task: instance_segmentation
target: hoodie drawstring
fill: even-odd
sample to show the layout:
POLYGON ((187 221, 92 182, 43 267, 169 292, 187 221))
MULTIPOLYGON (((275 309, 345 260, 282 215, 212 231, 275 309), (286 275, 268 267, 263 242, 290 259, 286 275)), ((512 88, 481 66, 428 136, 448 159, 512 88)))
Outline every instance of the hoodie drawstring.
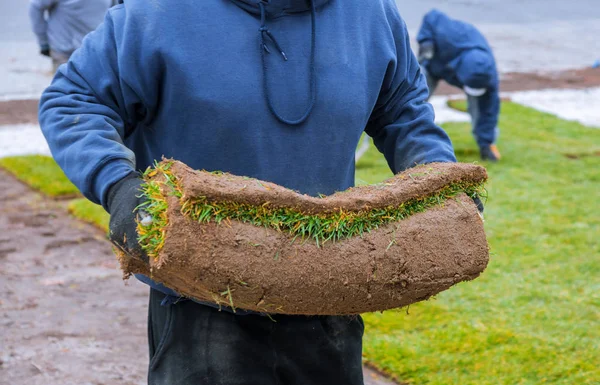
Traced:
POLYGON ((286 62, 288 60, 287 56, 272 34, 266 26, 266 16, 265 3, 268 4, 268 0, 260 0, 258 4, 260 9, 261 21, 261 25, 259 29, 260 37, 260 47, 263 70, 263 88, 266 99, 267 105, 272 114, 282 123, 290 125, 299 125, 306 121, 312 111, 316 101, 316 87, 315 64, 316 30, 316 12, 314 2, 315 1, 311 0, 311 47, 310 70, 310 97, 309 104, 306 111, 299 119, 293 120, 286 119, 276 112, 272 104, 268 86, 267 74, 268 70, 265 57, 265 53, 270 53, 267 43, 267 37, 272 43, 286 62))
POLYGON ((269 38, 273 43, 286 62, 288 60, 286 55, 283 51, 273 35, 271 33, 266 26, 266 14, 264 4, 262 1, 259 4, 261 15, 261 25, 259 29, 261 33, 261 48, 265 50, 267 53, 271 53, 266 44, 265 36, 269 38))

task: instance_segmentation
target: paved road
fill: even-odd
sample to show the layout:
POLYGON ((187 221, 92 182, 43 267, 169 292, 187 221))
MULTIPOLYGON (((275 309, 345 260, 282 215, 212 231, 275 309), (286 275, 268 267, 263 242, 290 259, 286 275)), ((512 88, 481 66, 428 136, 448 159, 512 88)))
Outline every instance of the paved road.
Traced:
POLYGON ((397 0, 398 7, 408 26, 412 36, 416 36, 423 15, 432 8, 437 8, 455 18, 467 21, 477 26, 487 37, 494 50, 502 72, 516 71, 521 72, 531 72, 539 70, 558 70, 590 66, 595 60, 600 58, 597 40, 600 35, 600 2, 596 0, 461 0, 397 0))
MULTIPOLYGON (((446 0, 397 0, 398 7, 406 21, 412 36, 416 34, 424 13, 435 7, 453 16, 476 24, 487 36, 495 51, 502 72, 516 71, 552 70, 590 66, 600 55, 596 41, 600 33, 600 8, 598 0, 446 0)), ((37 56, 37 45, 30 29, 27 13, 28 0, 0 0, 0 95, 15 94, 36 94, 41 92, 50 80, 50 60, 37 56)))
POLYGON ((35 37, 31 31, 27 12, 29 1, 25 0, 0 0, 0 96, 12 94, 39 94, 51 80, 51 67, 50 60, 38 55, 38 48, 35 37))

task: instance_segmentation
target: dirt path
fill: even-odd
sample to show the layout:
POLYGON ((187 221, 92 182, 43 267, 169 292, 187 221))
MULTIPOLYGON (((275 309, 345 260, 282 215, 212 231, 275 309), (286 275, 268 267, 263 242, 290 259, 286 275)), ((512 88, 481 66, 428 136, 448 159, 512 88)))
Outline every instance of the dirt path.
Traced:
POLYGON ((0 385, 94 384, 143 384, 147 362, 146 317, 147 288, 133 280, 127 286, 123 283, 110 247, 100 232, 70 218, 55 202, 44 199, 0 170, 0 385))
MULTIPOLYGON (((147 360, 146 317, 147 288, 133 279, 124 285, 110 246, 102 233, 69 217, 59 203, 43 198, 0 170, 0 385, 140 385, 145 383, 147 360)), ((384 385, 391 384, 373 372, 365 370, 365 385, 384 385)))
POLYGON ((38 100, 26 99, 24 100, 15 100, 0 102, 0 125, 17 124, 23 124, 27 123, 38 124, 38 100))
MULTIPOLYGON (((508 92, 534 90, 549 89, 580 89, 600 86, 600 68, 584 68, 575 70, 532 73, 526 73, 514 72, 501 74, 501 92, 508 92)), ((461 94, 462 90, 459 89, 442 82, 436 90, 436 95, 446 95, 461 94)))

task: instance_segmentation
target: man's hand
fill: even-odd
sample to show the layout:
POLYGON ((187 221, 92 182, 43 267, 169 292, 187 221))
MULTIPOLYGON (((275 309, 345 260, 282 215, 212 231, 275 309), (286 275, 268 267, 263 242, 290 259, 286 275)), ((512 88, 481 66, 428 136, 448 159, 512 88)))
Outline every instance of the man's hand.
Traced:
POLYGON ((110 215, 109 232, 109 237, 112 242, 123 251, 129 255, 140 259, 147 263, 149 259, 138 243, 137 221, 145 221, 149 220, 149 214, 142 210, 138 210, 138 206, 145 201, 140 197, 141 192, 140 187, 144 183, 137 173, 132 173, 119 181, 108 190, 107 207, 110 215))
POLYGON ((43 45, 41 46, 40 47, 40 54, 44 56, 50 57, 50 47, 47 45, 43 45))

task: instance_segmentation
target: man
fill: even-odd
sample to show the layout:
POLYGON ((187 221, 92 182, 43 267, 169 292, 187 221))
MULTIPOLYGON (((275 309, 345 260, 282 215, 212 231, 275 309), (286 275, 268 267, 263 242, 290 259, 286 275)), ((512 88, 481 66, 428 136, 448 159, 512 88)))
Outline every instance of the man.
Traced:
MULTIPOLYGON (((406 27, 393 0, 269 0, 169 1, 128 0, 110 9, 103 25, 89 35, 67 64, 61 67, 40 101, 40 122, 55 159, 87 198, 104 206, 111 215, 111 238, 127 251, 145 261, 136 239, 134 210, 139 204, 139 173, 162 156, 175 158, 196 169, 217 170, 267 180, 314 196, 345 190, 354 184, 354 152, 363 131, 369 133, 395 173, 420 163, 456 161, 447 133, 433 123, 433 109, 427 102, 426 81, 410 48, 406 27)), ((150 364, 148 378, 149 384, 188 385, 297 384, 362 385, 361 363, 363 324, 360 317, 313 317, 255 314, 214 307, 181 298, 176 292, 141 275, 137 278, 150 285, 149 324, 150 364)))
POLYGON ((433 94, 440 79, 465 91, 468 101, 468 110, 472 118, 473 134, 479 147, 481 159, 493 162, 498 161, 501 157, 496 145, 498 116, 500 111, 499 82, 495 61, 491 48, 481 33, 472 25, 452 19, 438 10, 433 10, 426 14, 417 37, 419 45, 419 61, 427 78, 430 96, 433 94))
POLYGON ((66 63, 73 52, 80 46, 84 36, 96 28, 102 21, 108 8, 117 2, 114 0, 30 0, 29 14, 32 25, 33 31, 36 34, 41 54, 52 58, 53 68, 55 73, 59 65, 66 63))

